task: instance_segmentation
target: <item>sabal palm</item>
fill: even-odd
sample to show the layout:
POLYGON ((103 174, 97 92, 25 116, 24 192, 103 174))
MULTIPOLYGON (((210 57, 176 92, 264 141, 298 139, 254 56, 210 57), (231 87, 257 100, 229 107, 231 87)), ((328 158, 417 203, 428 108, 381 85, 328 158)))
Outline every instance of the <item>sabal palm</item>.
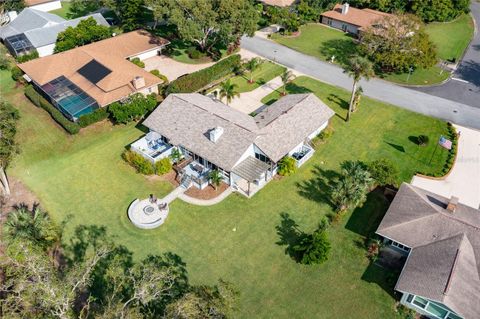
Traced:
POLYGON ((226 104, 229 105, 233 98, 240 95, 236 89, 238 86, 235 84, 231 83, 230 79, 220 84, 220 99, 226 98, 226 104))
POLYGON ((363 78, 367 80, 374 76, 374 72, 373 65, 368 59, 358 56, 353 56, 349 61, 347 65, 344 69, 344 73, 348 74, 349 76, 353 78, 353 84, 351 96, 346 120, 349 121, 350 119, 353 107, 355 96, 357 89, 358 82, 363 78))
POLYGON ((209 177, 211 183, 214 187, 216 191, 217 188, 220 184, 222 180, 222 177, 219 171, 218 170, 214 170, 210 172, 209 177))
POLYGON ((259 67, 261 62, 259 58, 251 58, 245 65, 246 69, 249 70, 250 76, 249 82, 252 83, 253 83, 253 72, 259 67))
POLYGON ((338 209, 342 212, 352 206, 356 206, 365 201, 368 190, 373 181, 370 174, 360 162, 356 161, 352 162, 351 161, 343 163, 342 167, 342 173, 340 177, 331 189, 331 194, 332 202, 336 204, 338 209))
POLYGON ((295 75, 290 71, 286 70, 282 73, 281 78, 281 79, 283 83, 283 95, 286 95, 286 90, 287 84, 289 84, 295 77, 295 75))

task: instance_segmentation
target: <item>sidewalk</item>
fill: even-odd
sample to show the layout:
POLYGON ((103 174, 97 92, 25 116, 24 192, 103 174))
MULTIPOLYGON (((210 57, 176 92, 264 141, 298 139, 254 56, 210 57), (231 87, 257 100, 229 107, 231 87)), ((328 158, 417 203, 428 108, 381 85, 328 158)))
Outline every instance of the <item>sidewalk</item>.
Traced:
POLYGON ((480 131, 475 130, 456 125, 457 132, 461 132, 458 147, 458 153, 456 162, 449 176, 443 180, 434 180, 415 176, 412 180, 411 184, 448 198, 455 196, 459 198, 459 202, 478 209, 480 205, 480 131))

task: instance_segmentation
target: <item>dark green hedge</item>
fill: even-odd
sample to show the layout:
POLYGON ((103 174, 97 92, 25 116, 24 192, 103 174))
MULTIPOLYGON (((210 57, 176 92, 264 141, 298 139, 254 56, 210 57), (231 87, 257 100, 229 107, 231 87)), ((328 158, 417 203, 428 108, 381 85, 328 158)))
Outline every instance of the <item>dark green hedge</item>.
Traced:
POLYGON ((232 73, 240 64, 240 55, 236 54, 226 58, 209 67, 181 77, 171 82, 166 91, 166 94, 175 93, 190 93, 198 91, 212 82, 220 79, 232 73))
POLYGON ((109 112, 108 114, 107 108, 99 108, 93 112, 85 115, 80 116, 78 120, 78 125, 82 128, 84 128, 90 125, 103 120, 109 117, 109 112))
POLYGON ((36 105, 42 108, 47 111, 56 122, 62 126, 65 130, 71 134, 77 134, 80 129, 79 125, 70 121, 56 108, 51 104, 44 98, 30 85, 25 88, 25 95, 36 105))

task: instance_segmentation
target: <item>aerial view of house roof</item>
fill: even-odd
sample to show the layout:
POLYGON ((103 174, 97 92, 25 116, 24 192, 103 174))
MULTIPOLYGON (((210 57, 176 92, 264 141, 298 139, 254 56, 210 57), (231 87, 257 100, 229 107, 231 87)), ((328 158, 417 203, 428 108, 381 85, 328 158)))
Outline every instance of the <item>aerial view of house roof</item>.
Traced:
POLYGON ((104 40, 70 50, 24 63, 18 66, 35 82, 41 86, 62 76, 66 78, 77 86, 98 102, 99 106, 105 106, 137 91, 132 82, 135 77, 142 77, 145 81, 144 87, 149 87, 160 84, 162 80, 127 60, 129 57, 164 46, 169 42, 164 39, 153 36, 148 32, 140 30, 127 33, 104 40))
POLYGON ((66 20, 62 18, 57 15, 32 9, 30 8, 26 8, 11 22, 4 26, 0 28, 0 38, 3 40, 8 37, 11 36, 24 33, 25 32, 39 28, 43 28, 52 26, 60 23, 64 23, 66 20))
POLYGON ((162 103, 142 124, 170 139, 172 144, 181 145, 187 148, 222 168, 230 171, 237 163, 250 145, 255 144, 273 161, 278 161, 316 129, 327 121, 333 116, 334 112, 313 94, 307 94, 289 95, 281 99, 253 117, 227 106, 221 102, 200 94, 171 94, 162 103), (214 127, 223 127, 223 134, 215 144, 210 140, 206 133, 214 127))
POLYGON ((267 5, 281 7, 288 7, 292 5, 297 0, 261 0, 261 2, 267 5))
POLYGON ((447 209, 449 199, 408 184, 402 184, 396 196, 377 230, 378 234, 407 246, 412 249, 395 289, 404 292, 416 294, 442 303, 466 318, 477 318, 480 313, 480 304, 477 299, 480 294, 480 210, 456 202, 456 209, 447 209))
POLYGON ((371 25, 375 22, 383 18, 383 17, 390 16, 390 14, 383 12, 371 9, 359 9, 351 7, 348 7, 347 11, 342 11, 343 5, 341 4, 336 4, 332 10, 322 13, 322 16, 341 21, 363 28, 365 28, 371 25))

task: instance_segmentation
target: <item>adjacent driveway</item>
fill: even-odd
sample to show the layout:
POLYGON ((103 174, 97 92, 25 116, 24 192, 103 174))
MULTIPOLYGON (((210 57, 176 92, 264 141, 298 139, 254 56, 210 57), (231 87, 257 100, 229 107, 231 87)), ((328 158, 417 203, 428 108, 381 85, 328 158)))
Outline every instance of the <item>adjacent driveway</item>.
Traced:
POLYGON ((476 21, 475 35, 463 58, 453 76, 452 80, 442 85, 438 86, 419 88, 417 90, 430 94, 464 103, 476 107, 480 108, 480 3, 474 0, 471 4, 470 8, 473 16, 476 21))
POLYGON ((457 196, 460 202, 475 208, 479 208, 480 204, 480 131, 474 130, 459 126, 457 126, 457 131, 461 132, 458 147, 458 153, 456 162, 449 176, 443 180, 434 180, 415 176, 412 181, 411 184, 448 198, 452 196, 457 196))
POLYGON ((181 63, 174 60, 168 57, 161 55, 162 56, 157 56, 144 60, 146 70, 149 71, 156 69, 160 71, 160 73, 166 76, 169 81, 172 81, 185 74, 191 73, 200 70, 209 66, 213 65, 215 63, 193 64, 181 63))
POLYGON ((244 113, 249 114, 259 109, 264 105, 261 101, 264 97, 282 87, 283 85, 282 81, 280 77, 276 77, 270 81, 254 90, 249 92, 240 93, 240 96, 235 98, 231 101, 230 106, 244 113))

